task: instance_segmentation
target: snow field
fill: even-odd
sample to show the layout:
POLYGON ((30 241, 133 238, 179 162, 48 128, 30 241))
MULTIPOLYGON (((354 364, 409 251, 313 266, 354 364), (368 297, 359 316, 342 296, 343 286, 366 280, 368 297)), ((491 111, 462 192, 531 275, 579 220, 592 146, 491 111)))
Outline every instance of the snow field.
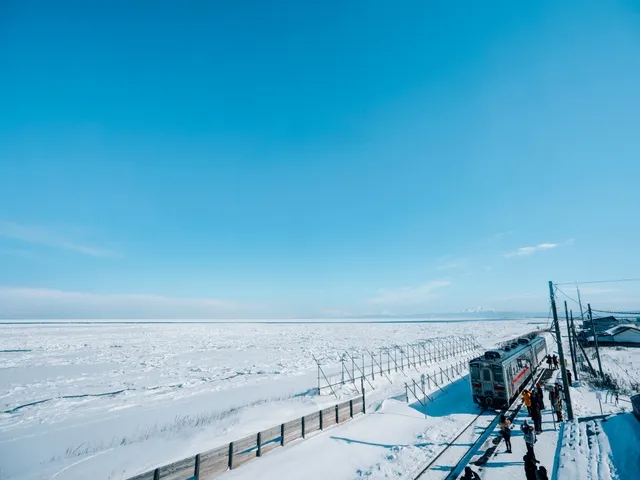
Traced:
MULTIPOLYGON (((427 323, 292 324, 32 325, 0 325, 0 456, 3 479, 122 478, 214 447, 338 402, 335 397, 313 395, 318 383, 313 353, 326 365, 338 364, 341 352, 404 344, 420 339, 472 331, 477 340, 486 345, 533 330, 539 325, 533 320, 506 321, 427 323)), ((382 385, 389 381, 376 378, 380 385, 368 394, 368 400, 381 404, 389 393, 382 385)), ((338 393, 348 399, 349 391, 338 393)))

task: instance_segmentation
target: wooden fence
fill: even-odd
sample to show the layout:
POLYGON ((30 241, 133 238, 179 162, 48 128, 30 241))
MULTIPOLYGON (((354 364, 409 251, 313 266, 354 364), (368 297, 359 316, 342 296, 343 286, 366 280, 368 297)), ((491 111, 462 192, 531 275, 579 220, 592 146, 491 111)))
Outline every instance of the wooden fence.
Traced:
POLYGON ((329 427, 348 421, 356 415, 366 412, 364 387, 361 395, 352 399, 270 428, 197 455, 145 472, 128 480, 206 480, 214 478, 229 470, 235 468, 276 448, 297 440, 306 438, 329 427))

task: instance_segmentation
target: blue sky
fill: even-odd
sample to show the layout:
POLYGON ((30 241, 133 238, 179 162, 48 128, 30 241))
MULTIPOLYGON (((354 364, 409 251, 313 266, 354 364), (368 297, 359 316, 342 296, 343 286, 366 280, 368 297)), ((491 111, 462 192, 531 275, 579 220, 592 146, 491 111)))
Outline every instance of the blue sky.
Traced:
MULTIPOLYGON (((546 280, 564 281, 640 276, 639 239, 640 109, 640 5, 636 2, 400 2, 220 2, 9 2, 0 4, 0 315, 7 317, 172 316, 218 318, 318 316, 349 314, 452 312, 478 306, 547 312, 546 280)), ((637 309, 638 283, 590 289, 594 304, 637 309)))

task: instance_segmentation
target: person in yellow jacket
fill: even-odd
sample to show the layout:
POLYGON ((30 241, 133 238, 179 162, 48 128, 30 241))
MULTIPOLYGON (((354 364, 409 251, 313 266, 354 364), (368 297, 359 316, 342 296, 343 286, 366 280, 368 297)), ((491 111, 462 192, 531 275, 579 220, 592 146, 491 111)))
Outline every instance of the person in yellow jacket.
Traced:
POLYGON ((524 403, 527 408, 529 415, 531 415, 531 404, 532 406, 531 397, 531 392, 530 392, 526 389, 524 389, 522 393, 522 398, 523 396, 524 403))

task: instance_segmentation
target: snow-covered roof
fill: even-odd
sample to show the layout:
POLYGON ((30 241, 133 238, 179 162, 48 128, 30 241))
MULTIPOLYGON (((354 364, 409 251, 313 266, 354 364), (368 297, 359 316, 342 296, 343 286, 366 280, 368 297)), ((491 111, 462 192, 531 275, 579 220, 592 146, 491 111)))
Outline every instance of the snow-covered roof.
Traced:
POLYGON ((630 330, 628 329, 634 330, 640 333, 640 328, 637 327, 633 325, 624 324, 626 325, 619 325, 611 328, 602 333, 601 335, 614 335, 624 332, 622 331, 630 330))

